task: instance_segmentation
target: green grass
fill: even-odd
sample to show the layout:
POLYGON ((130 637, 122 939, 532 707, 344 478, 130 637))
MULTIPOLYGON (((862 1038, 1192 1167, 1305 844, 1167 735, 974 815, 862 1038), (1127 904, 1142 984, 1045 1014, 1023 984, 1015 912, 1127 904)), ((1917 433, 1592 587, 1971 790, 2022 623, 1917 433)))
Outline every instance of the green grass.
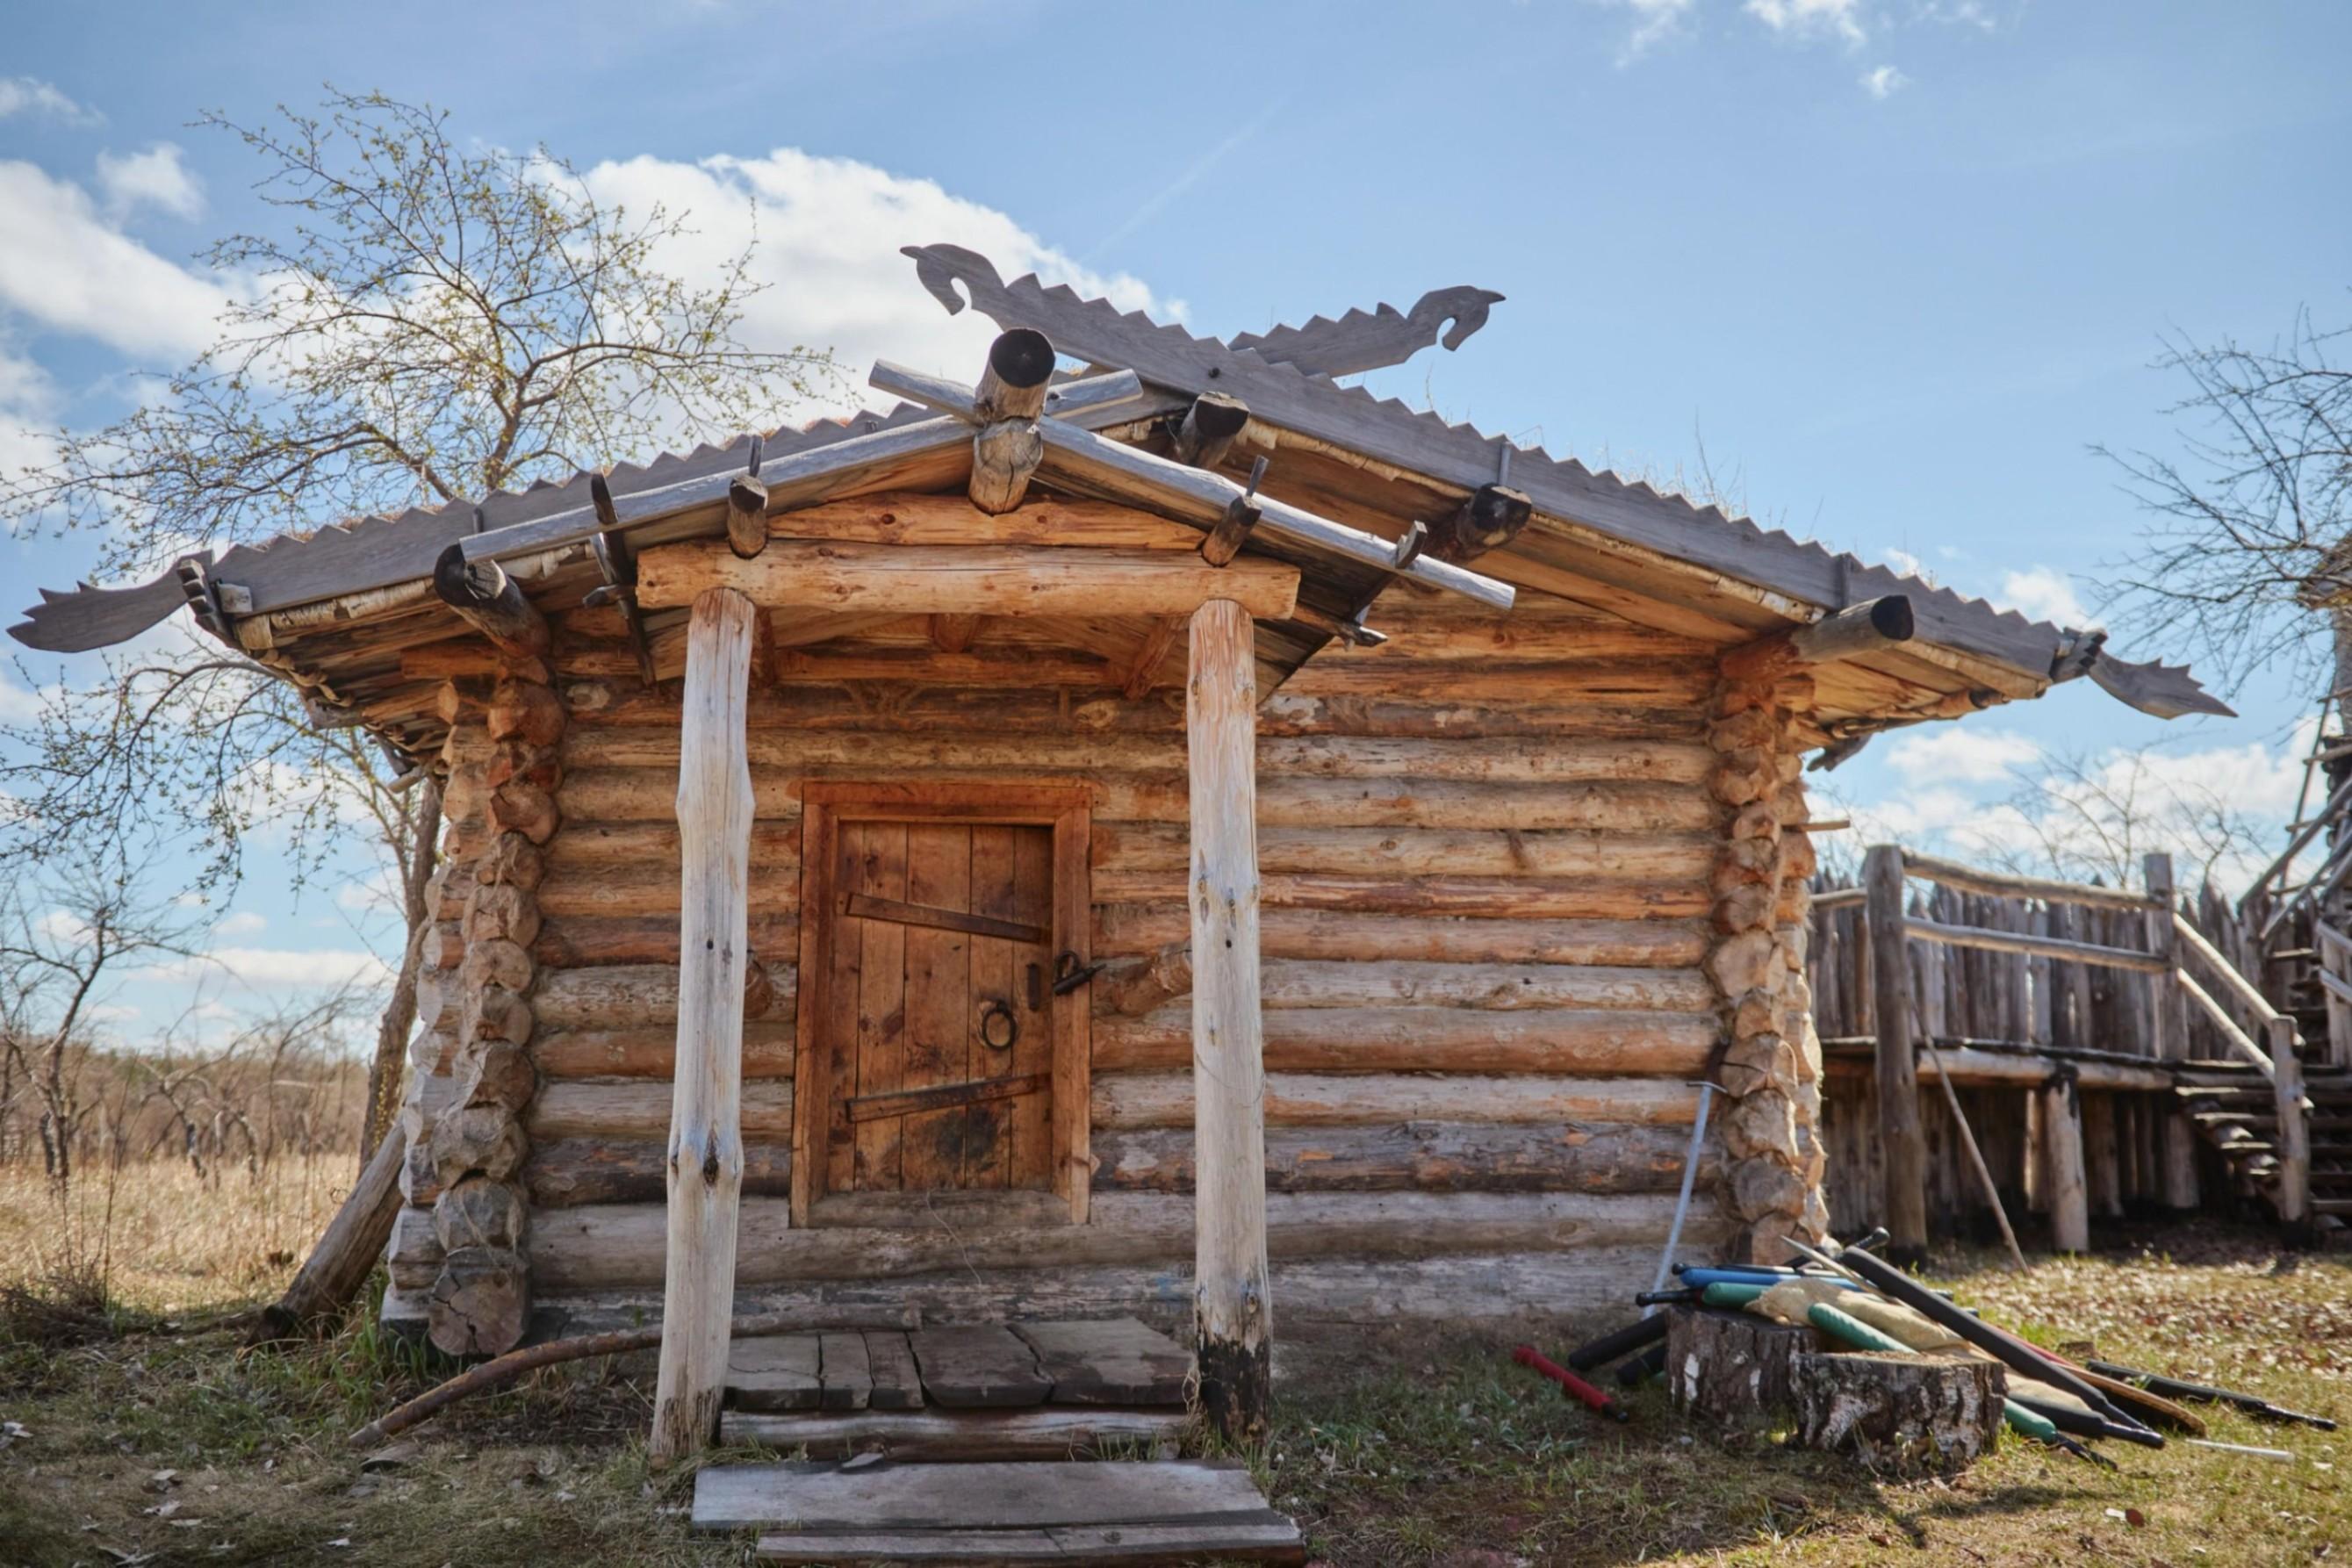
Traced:
MULTIPOLYGON (((2216 1437, 2295 1451, 2290 1467, 2190 1449, 2117 1449, 2116 1473, 2013 1441, 1966 1473, 1947 1479, 1877 1478, 1847 1460, 1785 1449, 1771 1432, 1720 1432, 1684 1424, 1654 1388, 1635 1394, 1633 1426, 1601 1423, 1507 1358, 1514 1339, 1528 1338, 1558 1355, 1601 1323, 1526 1324, 1517 1332, 1439 1329, 1283 1336, 1276 1428, 1252 1467, 1327 1563, 1496 1568, 1507 1563, 1853 1564, 1885 1562, 2221 1565, 2326 1563, 2352 1556, 2352 1507, 2335 1467, 2341 1436, 2213 1413, 2216 1437)), ((246 1353, 228 1334, 167 1332, 155 1319, 127 1317, 124 1337, 54 1349, 0 1342, 0 1416, 26 1429, 0 1451, 0 1565, 110 1564, 124 1552, 156 1565, 264 1563, 408 1564, 713 1564, 748 1562, 748 1541, 691 1538, 676 1511, 690 1495, 690 1475, 649 1471, 641 1447, 650 1419, 646 1366, 581 1363, 465 1405, 416 1430, 411 1463, 366 1475, 344 1436, 438 1374, 413 1345, 375 1335, 362 1306, 339 1335, 313 1345, 246 1353)), ((2095 1338, 2102 1355, 2256 1389, 2285 1404, 2352 1417, 2352 1269, 2341 1258, 2280 1259, 2256 1234, 2199 1230, 2150 1235, 2148 1250, 2004 1273, 1977 1254, 1940 1258, 1939 1274, 1991 1315, 2053 1344, 2095 1338)))

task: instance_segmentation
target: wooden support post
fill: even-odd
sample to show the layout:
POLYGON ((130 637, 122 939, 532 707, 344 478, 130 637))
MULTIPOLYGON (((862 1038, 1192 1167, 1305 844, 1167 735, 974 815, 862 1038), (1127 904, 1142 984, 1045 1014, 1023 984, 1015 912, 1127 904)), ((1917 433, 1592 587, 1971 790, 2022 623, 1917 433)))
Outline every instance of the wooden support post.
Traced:
POLYGON ((1907 1265, 1924 1259, 1927 1245, 1924 1137, 1917 1099, 1916 1067, 1911 1031, 1911 984, 1906 954, 1903 851, 1898 846, 1882 845, 1868 849, 1864 871, 1877 1034, 1875 1070, 1885 1183, 1880 1221, 1890 1232, 1889 1256, 1907 1265))
POLYGON ((974 415, 981 426, 973 440, 973 468, 968 488, 969 499, 983 512, 998 516, 1017 510, 1045 449, 1037 420, 1042 414, 1055 358, 1054 348, 1045 335, 1030 329, 1014 329, 1002 333, 992 346, 985 370, 975 392, 974 415))
POLYGON ((1190 780, 1191 913, 1196 1183, 1196 1326, 1201 1404, 1214 1428, 1231 1441, 1259 1442, 1266 1431, 1270 1392, 1270 1305, 1265 1225, 1263 1043, 1260 1007, 1259 888, 1255 839, 1255 665, 1254 623, 1246 610, 1229 600, 1211 600, 1192 616, 1186 713, 1190 780))
POLYGON ((2089 1250, 2089 1215, 2080 1093, 2072 1078, 2063 1078, 2040 1091, 2049 1192, 2047 1199, 2053 1248, 2066 1253, 2089 1250))
POLYGON ((2309 1131, 2305 1110, 2302 1065, 2296 1054, 2296 1028, 2293 1018, 2279 1016, 2267 1021, 2265 1028, 2274 1075, 2277 1171, 2275 1206, 2290 1244, 2307 1245, 2314 1232, 2309 1192, 2310 1161, 2309 1131))
POLYGON ((744 1161, 740 1128, 742 1003, 746 972, 750 838, 753 806, 746 739, 749 669, 757 610, 750 599, 730 589, 710 589, 693 601, 688 631, 677 811, 683 853, 678 1016, 667 1162, 667 1225, 663 1326, 650 1458, 663 1464, 699 1452, 715 1434, 726 1373, 734 1290, 737 1223, 744 1161))
MULTIPOLYGON (((2144 885, 2151 900, 2160 901, 2146 917, 2149 949, 2166 961, 2168 972, 2148 980, 2156 1024, 2156 1055, 2164 1059, 2184 1060, 2189 1053, 2188 995, 2179 981, 2182 959, 2176 909, 2178 898, 2172 858, 2167 853, 2153 853, 2144 859, 2144 885)), ((2168 1096, 2160 1125, 2163 1202, 2167 1207, 2184 1214, 2199 1207, 2196 1131, 2177 1096, 2168 1096)))

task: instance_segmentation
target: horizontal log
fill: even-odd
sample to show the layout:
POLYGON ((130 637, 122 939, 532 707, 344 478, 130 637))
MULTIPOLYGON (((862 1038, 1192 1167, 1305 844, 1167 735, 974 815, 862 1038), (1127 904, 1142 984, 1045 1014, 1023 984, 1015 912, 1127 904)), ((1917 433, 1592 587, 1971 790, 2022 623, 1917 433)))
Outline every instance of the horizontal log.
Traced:
MULTIPOLYGON (((543 965, 564 968, 613 964, 660 963, 675 966, 679 961, 679 923, 675 916, 598 916, 555 917, 545 921, 530 949, 535 959, 543 965)), ((799 925, 797 912, 752 915, 749 921, 748 942, 752 954, 788 957, 798 952, 799 925)))
MULTIPOLYGON (((650 1026, 632 1028, 572 1029, 541 1033, 531 1041, 531 1057, 541 1074, 547 1079, 611 1077, 668 1078, 675 1068, 676 1028, 650 1026)), ((790 1079, 793 1066, 795 1026, 790 1005, 783 1005, 743 1025, 741 1071, 743 1079, 790 1079)))
MULTIPOLYGON (((1447 876, 1460 878, 1575 878, 1617 883, 1684 881, 1704 887, 1722 850, 1719 837, 1702 833, 1612 833, 1495 829, 1296 827, 1262 829, 1257 838, 1262 873, 1345 872, 1360 876, 1447 876)), ((1148 870, 1182 872, 1189 864, 1189 831, 1184 824, 1102 823, 1094 827, 1091 848, 1096 877, 1148 870)), ((1118 901, 1098 891, 1097 902, 1118 901)))
POLYGON ((1968 892, 2144 911, 2153 906, 2147 894, 2119 888, 2104 888, 1990 871, 1906 849, 1902 852, 1905 876, 1923 879, 1968 892))
MULTIPOLYGON (((667 1136, 671 1118, 671 1084, 660 1079, 553 1080, 544 1084, 523 1118, 532 1141, 559 1139, 660 1140, 667 1136)), ((788 1080, 753 1079, 744 1082, 740 1103, 741 1131, 746 1142, 791 1140, 793 1085, 788 1080)))
POLYGON ((1317 658, 1302 668, 1290 682, 1305 696, 1425 694, 1465 700, 1622 700, 1635 704, 1685 701, 1696 704, 1706 699, 1717 679, 1712 659, 1635 658, 1584 661, 1476 661, 1461 665, 1440 661, 1350 661, 1343 657, 1317 658))
MULTIPOLYGON (((1647 832, 1696 832, 1714 826, 1715 805, 1696 788, 1649 783, 1568 783, 1535 785, 1410 779, 1349 780, 1286 777, 1261 780, 1258 819, 1262 826, 1390 826, 1647 832)), ((614 822, 657 821, 675 813, 676 769, 583 767, 567 775, 559 796, 567 819, 614 822)), ((1080 779, 1093 793, 1095 816, 1111 821, 1183 822, 1190 805, 1182 775, 1104 773, 1080 779)), ((876 769, 842 767, 789 774, 774 768, 753 770, 754 816, 777 821, 793 816, 803 777, 874 777, 876 769)), ((1033 784, 1052 780, 1033 767, 1020 770, 942 769, 926 775, 932 782, 1033 784)))
MULTIPOLYGON (((747 732, 775 729, 899 735, 1051 733, 1076 735, 1181 734, 1181 689, 1166 687, 1132 701, 1118 695, 887 683, 835 687, 792 685, 755 689, 747 702, 747 732)), ((1475 703, 1447 695, 1415 700, 1381 694, 1324 698, 1300 695, 1286 687, 1261 700, 1260 736, 1346 735, 1405 738, 1533 737, 1563 740, 1703 740, 1705 722, 1701 711, 1689 705, 1557 699, 1475 703)), ((568 737, 603 726, 675 728, 678 701, 671 689, 639 684, 633 651, 619 642, 581 644, 559 660, 573 722, 568 737)))
MULTIPOLYGON (((1687 1126, 1696 1115, 1697 1090, 1663 1079, 1624 1079, 1420 1074, 1372 1075, 1273 1072, 1267 1078, 1265 1121, 1271 1126, 1325 1127, 1386 1124, 1418 1120, 1511 1123, 1598 1122, 1687 1126)), ((1092 1081, 1092 1125, 1098 1130, 1191 1126, 1194 1116, 1190 1073, 1097 1073, 1092 1081)))
MULTIPOLYGON (((1195 1241, 1192 1199, 1181 1195, 1107 1193, 1092 1199, 1090 1223, 973 1230, 794 1227, 783 1199, 746 1199, 740 1213, 738 1280, 747 1284, 822 1279, 887 1279, 965 1267, 979 1258, 1016 1259, 1029 1268, 1171 1261, 1191 1257, 1195 1241)), ((1285 1258, 1423 1258, 1452 1254, 1565 1250, 1652 1241, 1663 1235, 1674 1204, 1668 1194, 1343 1193, 1268 1194, 1266 1227, 1269 1254, 1285 1258)), ((534 1285, 555 1290, 593 1286, 647 1287, 662 1279, 666 1226, 662 1206, 647 1204, 562 1208, 535 1215, 527 1249, 534 1285)), ((404 1223, 432 1222, 419 1211, 406 1210, 404 1223)))
POLYGON ((1198 529, 1121 504, 1080 499, 1034 497, 1013 512, 996 517, 980 510, 963 496, 902 492, 886 492, 779 513, 769 521, 772 537, 916 546, 1010 545, 1194 552, 1201 539, 1198 529))
MULTIPOLYGON (((1562 964, 1453 963, 1393 959, 1369 952, 1356 960, 1265 960, 1261 965, 1260 1004, 1266 1009, 1373 1008, 1412 1005, 1486 1010, 1606 1008, 1696 1013, 1711 1008, 1717 999, 1712 983, 1700 970, 1562 964)), ((1097 1012, 1118 1011, 1097 999, 1097 1012)))
MULTIPOLYGON (((547 870, 559 874, 602 868, 652 865, 665 867, 676 874, 680 863, 679 837, 675 822, 611 822, 590 818, 567 820, 541 852, 547 870)), ((801 841, 801 821, 797 809, 788 816, 753 822, 751 844, 752 865, 764 868, 775 865, 797 866, 801 841)), ((675 733, 668 766, 676 767, 675 733)))
MULTIPOLYGON (((1265 735, 1256 745, 1260 781, 1276 777, 1398 778, 1472 783, 1639 782, 1696 784, 1713 770, 1713 754, 1697 741, 1627 741, 1609 746, 1564 746, 1525 737, 1442 739, 1327 735, 1265 735)), ((1183 775, 1187 763, 1181 734, 862 733, 763 730, 746 732, 749 765, 795 772, 964 770, 1183 775)), ((562 749, 567 767, 640 767, 676 770, 680 739, 675 725, 582 725, 568 732, 562 749)))
MULTIPOLYGON (((1616 1311, 1654 1277, 1659 1239, 1554 1252, 1523 1252, 1423 1258, 1276 1258, 1271 1287, 1288 1326, 1328 1325, 1353 1330, 1381 1321, 1495 1321, 1616 1311)), ((1189 1327, 1192 1312, 1191 1271, 1155 1265, 1116 1265, 1045 1269, 958 1268, 921 1277, 767 1283, 737 1289, 737 1315, 778 1316, 815 1328, 903 1328, 911 1312, 928 1321, 1056 1321, 1134 1315, 1173 1331, 1189 1327)), ((567 1334, 637 1327, 661 1320, 661 1292, 657 1288, 583 1287, 558 1293, 535 1279, 534 1304, 561 1321, 567 1334)), ((1693 1261, 1709 1255, 1727 1236, 1722 1218, 1701 1207, 1685 1226, 1683 1255, 1693 1261)), ((425 1321, 425 1289, 394 1288, 384 1294, 383 1321, 403 1327, 425 1321)))
MULTIPOLYGON (((625 1028, 673 1025, 677 1018, 678 971, 671 964, 623 964, 542 971, 530 1000, 541 1030, 625 1028)), ((761 961, 761 972, 766 978, 767 1008, 756 1016, 775 1016, 780 1005, 787 1016, 795 993, 796 966, 788 956, 782 961, 761 961)))
MULTIPOLYGON (((1573 1191, 1612 1193, 1675 1191, 1679 1184, 1689 1141, 1685 1129, 1604 1123, 1502 1124, 1413 1121, 1375 1126, 1269 1129, 1265 1141, 1265 1177, 1268 1192, 1342 1191, 1573 1191)), ((1192 1131, 1186 1127, 1106 1130, 1092 1139, 1096 1191, 1191 1192, 1194 1176, 1192 1131)), ((1701 1178, 1711 1182, 1717 1175, 1717 1156, 1711 1146, 1702 1163, 1701 1178)))
POLYGON ((2022 953, 2150 973, 2168 973, 2171 966, 2168 959, 2144 952, 2011 931, 1953 925, 1907 917, 1904 922, 1906 934, 1913 938, 1979 950, 2022 953))
POLYGON ((1180 1442, 1189 1430, 1191 1418, 1184 1409, 1050 1407, 1005 1410, 899 1410, 771 1414, 727 1410, 720 1417, 719 1437, 724 1447, 756 1446, 784 1451, 805 1449, 812 1459, 830 1459, 875 1451, 899 1462, 1053 1460, 1088 1457, 1127 1458, 1134 1449, 1180 1442))
MULTIPOLYGON (((1264 1014, 1265 1058, 1269 1069, 1279 1072, 1454 1072, 1698 1077, 1720 1035, 1721 1023, 1714 1013, 1542 1009, 1499 1014, 1441 1006, 1271 1010, 1264 1014)), ((1103 1016, 1093 1024, 1093 1061, 1099 1071, 1177 1070, 1192 1062, 1192 1029, 1190 1006, 1173 1004, 1139 1018, 1103 1016)))
MULTIPOLYGON (((1348 960, 1376 954, 1400 959, 1496 963, 1530 963, 1690 968, 1704 960, 1712 939, 1701 922, 1683 921, 1522 921, 1395 916, 1309 910, 1267 910, 1261 921, 1261 952, 1268 958, 1348 960)), ((1183 904, 1103 905, 1096 910, 1096 957, 1147 956, 1169 943, 1189 940, 1190 923, 1183 904)))
MULTIPOLYGON (((625 1139, 604 1137, 556 1139, 532 1145, 523 1169, 523 1178, 533 1209, 545 1210, 590 1205, 638 1204, 658 1206, 667 1201, 667 1138, 655 1137, 625 1139)), ((788 1197, 790 1189, 791 1153, 788 1137, 774 1142, 747 1141, 743 1154, 741 1193, 750 1196, 788 1197)))
POLYGON ((648 609, 682 607, 710 586, 733 588, 769 610, 982 615, 985 616, 1187 615, 1212 598, 1236 602, 1260 619, 1286 619, 1296 607, 1299 574, 1297 567, 1265 557, 1244 557, 1221 569, 1178 552, 1106 549, 1056 549, 1021 545, 923 546, 777 539, 756 556, 744 560, 699 540, 646 549, 638 557, 638 603, 648 609))
MULTIPOLYGON (((1704 882, 1610 884, 1582 879, 1421 876, 1363 877, 1324 873, 1269 872, 1260 877, 1260 900, 1263 910, 1306 909, 1410 915, 1461 915, 1492 919, 1548 920, 1628 920, 1695 917, 1707 913, 1715 901, 1704 882)), ((1155 870, 1097 872, 1092 881, 1093 898, 1103 903, 1137 903, 1180 900, 1185 896, 1188 874, 1181 868, 1155 870)))
MULTIPOLYGON (((1953 1047, 1937 1048, 1954 1083, 1964 1087, 1995 1085, 2040 1088, 2063 1068, 2074 1070, 2082 1089, 2170 1092, 2175 1081, 2170 1074, 2157 1067, 2139 1068, 2114 1062, 1953 1047)), ((1866 1075, 1872 1070, 1869 1057, 1832 1054, 1825 1058, 1825 1073, 1845 1080, 1866 1075)), ((1917 1078, 1923 1082, 1933 1082, 1934 1068, 1926 1048, 1918 1052, 1917 1078)))
MULTIPOLYGON (((537 902, 543 918, 674 916, 680 910, 683 883, 679 863, 650 861, 599 866, 569 866, 547 872, 537 890, 537 902)), ((745 907, 752 917, 796 915, 801 904, 801 879, 797 846, 789 855, 756 860, 745 891, 745 907)))

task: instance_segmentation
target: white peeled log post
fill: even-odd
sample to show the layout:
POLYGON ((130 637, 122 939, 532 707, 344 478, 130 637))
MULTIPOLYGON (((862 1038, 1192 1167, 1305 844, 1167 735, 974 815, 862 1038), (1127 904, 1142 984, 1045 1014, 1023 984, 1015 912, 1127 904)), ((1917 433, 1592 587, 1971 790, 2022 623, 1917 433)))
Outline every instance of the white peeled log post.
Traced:
POLYGON ((1190 778, 1192 989, 1196 1183, 1196 1321, 1200 1400, 1210 1423, 1228 1440, 1256 1443, 1266 1432, 1270 1398, 1270 1319, 1265 1185, 1265 1077, 1260 1004, 1259 884, 1255 839, 1255 669, 1254 621, 1243 605, 1213 599, 1192 616, 1186 712, 1190 778))
POLYGON ((740 1128, 743 990, 747 960, 748 879, 753 805, 746 742, 749 672, 758 611, 749 597, 718 587, 700 594, 690 607, 677 811, 683 855, 678 1016, 667 1172, 667 1214, 664 1313, 650 1458, 658 1465, 686 1458, 707 1447, 716 1431, 727 1366, 744 1157, 740 1128))

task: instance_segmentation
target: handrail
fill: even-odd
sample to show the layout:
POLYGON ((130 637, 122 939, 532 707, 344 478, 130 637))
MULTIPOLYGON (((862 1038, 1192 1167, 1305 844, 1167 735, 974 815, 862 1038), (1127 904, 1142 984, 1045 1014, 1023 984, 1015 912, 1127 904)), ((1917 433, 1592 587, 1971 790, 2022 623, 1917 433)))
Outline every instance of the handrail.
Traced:
POLYGON ((1867 889, 1858 884, 1853 887, 1827 889, 1813 895, 1810 901, 1810 909, 1815 913, 1843 908, 1863 906, 1867 900, 1867 889))
POLYGON ((2204 1011, 2226 1041, 2252 1061, 2267 1079, 2275 1079, 2275 1069, 2268 1053, 2259 1048, 2215 998, 2208 993, 2183 969, 2174 972, 2182 988, 2204 1011))
POLYGON ((2315 816, 2303 822, 2284 853, 2254 879, 2236 904, 2237 913, 2243 919, 2249 906, 2310 842, 2352 799, 2352 779, 2348 779, 2333 793, 2315 816))
POLYGON ((2282 892, 2280 904, 2270 915, 2257 934, 2257 942, 2266 944, 2279 927, 2301 906, 2315 900, 2323 901, 2338 889, 2352 873, 2352 839, 2347 839, 2323 868, 2322 874, 2290 893, 2282 892))
POLYGON ((2156 906, 2157 901, 2146 893, 1988 871, 1960 863, 1902 850, 1905 874, 1972 892, 2142 911, 2156 906))
POLYGON ((2160 975, 2174 967, 2165 958, 2146 952, 2027 934, 1951 925, 1910 917, 1903 922, 1907 935, 1949 945, 2038 956, 2160 975))
POLYGON ((2186 916, 2176 910, 2174 914, 2175 930, 2189 948, 2207 963, 2218 975, 2250 1008, 2261 1022, 2266 1023, 2280 1016, 2257 987, 2231 963, 2186 916))

